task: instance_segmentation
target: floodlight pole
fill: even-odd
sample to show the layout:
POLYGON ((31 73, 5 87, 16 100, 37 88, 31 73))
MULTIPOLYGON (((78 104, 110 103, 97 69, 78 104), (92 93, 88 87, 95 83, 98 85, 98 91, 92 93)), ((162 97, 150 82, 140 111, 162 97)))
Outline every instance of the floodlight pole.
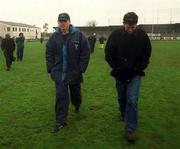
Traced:
POLYGON ((157 8, 157 25, 159 22, 159 12, 157 8))
POLYGON ((154 26, 154 11, 153 13, 153 18, 152 23, 151 34, 151 38, 153 38, 154 26))
POLYGON ((152 25, 152 29, 150 30, 152 30, 151 34, 151 38, 153 38, 154 26, 153 22, 152 25))
POLYGON ((170 10, 170 24, 172 24, 172 7, 170 10))

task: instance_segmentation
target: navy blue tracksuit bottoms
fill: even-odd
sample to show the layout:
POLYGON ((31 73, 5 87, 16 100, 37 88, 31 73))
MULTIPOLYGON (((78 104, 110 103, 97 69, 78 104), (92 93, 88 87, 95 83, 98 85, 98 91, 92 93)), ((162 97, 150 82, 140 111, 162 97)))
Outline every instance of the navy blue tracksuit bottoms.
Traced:
POLYGON ((55 82, 56 90, 56 100, 55 107, 56 119, 56 123, 63 123, 67 121, 68 110, 69 104, 69 93, 70 91, 70 96, 72 105, 75 107, 80 107, 82 101, 81 96, 81 85, 80 83, 74 84, 68 84, 61 81, 62 82, 55 82))

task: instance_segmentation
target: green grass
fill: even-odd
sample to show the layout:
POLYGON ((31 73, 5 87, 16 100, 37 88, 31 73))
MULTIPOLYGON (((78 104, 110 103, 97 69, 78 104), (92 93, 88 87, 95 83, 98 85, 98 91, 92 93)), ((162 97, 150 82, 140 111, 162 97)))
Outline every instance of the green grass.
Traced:
POLYGON ((91 57, 90 63, 87 71, 84 77, 83 90, 83 101, 81 113, 75 114, 71 105, 69 109, 68 124, 63 130, 55 135, 51 133, 54 123, 54 103, 55 93, 54 84, 46 72, 45 57, 45 46, 37 42, 30 42, 26 43, 25 50, 24 61, 14 63, 10 72, 5 71, 4 57, 0 51, 0 149, 180 149, 180 91, 180 41, 152 41, 153 49, 151 63, 146 71, 146 77, 142 79, 141 94, 139 100, 139 126, 137 132, 138 139, 135 144, 129 145, 124 138, 124 124, 118 119, 118 107, 114 80, 109 75, 110 70, 104 59, 104 51, 100 49, 96 48, 95 52, 91 57))

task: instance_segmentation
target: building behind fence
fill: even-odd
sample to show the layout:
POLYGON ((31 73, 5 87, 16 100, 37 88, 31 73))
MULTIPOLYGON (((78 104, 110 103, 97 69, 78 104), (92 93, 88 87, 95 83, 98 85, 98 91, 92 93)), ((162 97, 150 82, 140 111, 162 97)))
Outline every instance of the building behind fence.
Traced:
MULTIPOLYGON (((177 23, 173 24, 139 24, 139 27, 146 31, 147 32, 150 39, 155 40, 163 40, 161 39, 168 40, 180 40, 180 23, 177 23)), ((97 35, 97 37, 102 36, 104 36, 106 38, 109 36, 112 31, 119 28, 121 26, 104 26, 88 27, 84 27, 80 26, 82 27, 77 27, 87 36, 91 35, 92 33, 96 33, 97 35)))

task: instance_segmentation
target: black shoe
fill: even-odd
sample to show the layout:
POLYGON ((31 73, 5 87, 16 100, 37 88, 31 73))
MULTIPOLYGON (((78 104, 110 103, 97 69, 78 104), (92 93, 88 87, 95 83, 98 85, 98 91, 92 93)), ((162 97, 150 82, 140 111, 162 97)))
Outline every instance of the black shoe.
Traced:
POLYGON ((67 123, 60 123, 62 124, 57 123, 56 124, 53 131, 51 132, 56 133, 57 132, 64 127, 67 126, 67 123))
POLYGON ((125 122, 125 118, 122 116, 120 116, 120 120, 123 122, 125 122))
POLYGON ((14 63, 16 59, 16 57, 13 57, 12 60, 14 63))
POLYGON ((134 143, 136 140, 135 132, 131 131, 133 132, 126 131, 125 134, 125 136, 128 142, 130 143, 134 143))
POLYGON ((75 113, 79 113, 80 111, 80 107, 75 107, 75 113))

